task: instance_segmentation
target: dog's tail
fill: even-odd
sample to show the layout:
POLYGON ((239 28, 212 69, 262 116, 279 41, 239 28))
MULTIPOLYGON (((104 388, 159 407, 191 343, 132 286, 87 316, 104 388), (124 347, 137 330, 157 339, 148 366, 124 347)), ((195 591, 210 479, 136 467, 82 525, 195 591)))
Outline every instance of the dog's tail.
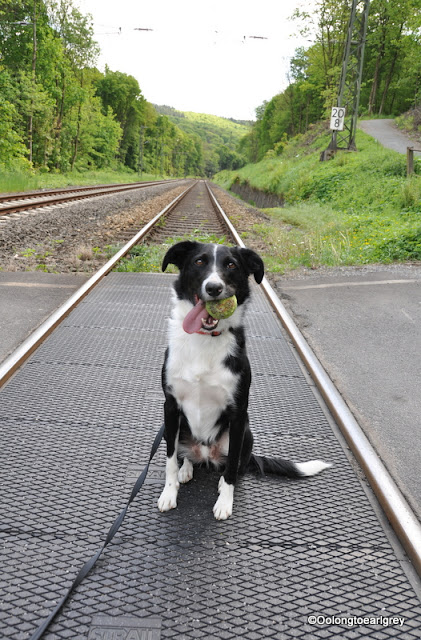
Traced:
POLYGON ((313 460, 301 463, 296 463, 280 458, 273 458, 252 454, 246 470, 260 475, 271 474, 281 476, 286 476, 292 478, 298 478, 315 475, 323 470, 332 466, 332 465, 321 460, 313 460))

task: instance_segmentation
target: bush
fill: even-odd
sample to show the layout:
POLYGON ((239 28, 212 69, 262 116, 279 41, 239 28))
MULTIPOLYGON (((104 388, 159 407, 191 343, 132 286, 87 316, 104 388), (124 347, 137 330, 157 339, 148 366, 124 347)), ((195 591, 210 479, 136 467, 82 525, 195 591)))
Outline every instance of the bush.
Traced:
POLYGON ((421 260, 421 227, 420 227, 414 231, 410 231, 396 238, 390 240, 379 246, 378 248, 380 255, 384 259, 392 261, 397 260, 421 260))
POLYGON ((386 158, 382 164, 382 173, 386 176, 402 176, 402 177, 406 176, 406 164, 404 156, 401 158, 386 158))

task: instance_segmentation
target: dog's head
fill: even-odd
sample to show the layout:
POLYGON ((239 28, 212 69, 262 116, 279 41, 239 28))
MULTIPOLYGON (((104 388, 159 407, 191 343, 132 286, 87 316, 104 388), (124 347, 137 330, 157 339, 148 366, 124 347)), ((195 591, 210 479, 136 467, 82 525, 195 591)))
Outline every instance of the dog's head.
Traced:
MULTIPOLYGON (((195 306, 201 302, 205 303, 214 300, 220 300, 236 295, 238 307, 243 304, 249 295, 248 276, 253 274, 257 284, 262 281, 264 273, 264 267, 262 259, 253 250, 216 244, 204 244, 196 242, 186 241, 177 244, 170 248, 164 258, 162 268, 164 272, 170 262, 179 268, 180 273, 175 285, 175 289, 178 299, 191 302, 195 306)), ((218 322, 210 317, 204 319, 203 328, 206 332, 214 330, 218 322)))

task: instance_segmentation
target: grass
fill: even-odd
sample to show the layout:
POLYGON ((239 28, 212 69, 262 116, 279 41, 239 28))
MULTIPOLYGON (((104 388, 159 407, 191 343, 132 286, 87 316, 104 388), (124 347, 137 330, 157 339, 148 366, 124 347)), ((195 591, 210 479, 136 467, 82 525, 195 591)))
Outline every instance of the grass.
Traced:
POLYGON ((386 263, 394 261, 421 260, 421 164, 418 160, 415 175, 407 179, 405 156, 384 148, 359 130, 357 136, 358 152, 338 152, 334 159, 323 163, 319 161, 320 151, 327 147, 328 138, 325 134, 309 145, 302 137, 290 143, 282 156, 268 157, 259 163, 247 166, 235 172, 220 172, 213 180, 227 189, 235 182, 246 183, 255 188, 274 193, 285 200, 285 208, 265 209, 271 220, 256 226, 249 235, 249 239, 264 240, 267 247, 265 258, 268 270, 281 272, 303 266, 315 268, 322 265, 331 266, 364 264, 376 262, 386 263))
POLYGON ((306 206, 298 205, 288 208, 288 216, 283 208, 265 209, 270 218, 270 222, 254 226, 251 236, 264 241, 267 251, 262 252, 267 270, 273 272, 283 272, 286 267, 293 268, 300 266, 316 267, 322 265, 336 266, 342 262, 344 255, 350 251, 352 242, 345 225, 336 219, 335 215, 316 204, 312 206, 306 206))
MULTIPOLYGON (((127 171, 97 170, 99 171, 79 172, 76 171, 63 174, 35 172, 31 173, 27 172, 20 172, 0 173, 0 193, 19 192, 29 191, 46 188, 57 188, 78 185, 78 186, 87 185, 118 183, 127 183, 140 181, 139 175, 132 171, 127 171)), ((143 173, 141 181, 158 180, 158 176, 143 173)))

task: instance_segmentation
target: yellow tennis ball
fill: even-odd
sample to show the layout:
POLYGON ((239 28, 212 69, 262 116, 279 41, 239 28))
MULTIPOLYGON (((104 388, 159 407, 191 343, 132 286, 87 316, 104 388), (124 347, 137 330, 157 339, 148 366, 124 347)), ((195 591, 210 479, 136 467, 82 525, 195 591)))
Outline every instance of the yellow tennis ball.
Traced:
POLYGON ((233 314, 237 307, 237 299, 235 295, 230 297, 222 300, 218 300, 206 302, 206 309, 210 316, 216 319, 225 319, 229 317, 233 314))

